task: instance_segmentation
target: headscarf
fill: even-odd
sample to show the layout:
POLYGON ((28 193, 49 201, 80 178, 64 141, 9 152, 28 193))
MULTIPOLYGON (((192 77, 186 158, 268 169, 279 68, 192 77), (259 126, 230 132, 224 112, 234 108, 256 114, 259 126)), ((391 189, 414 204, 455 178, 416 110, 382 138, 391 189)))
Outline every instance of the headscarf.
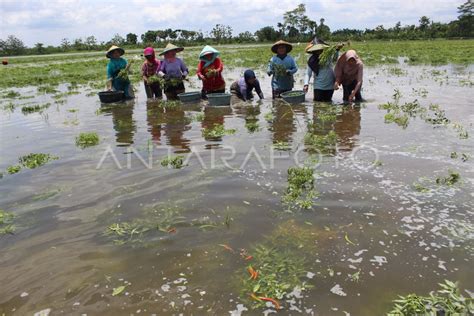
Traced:
POLYGON ((249 69, 244 72, 244 78, 247 85, 251 85, 248 83, 248 79, 249 80, 253 78, 256 78, 256 76, 253 70, 252 70, 249 69))
POLYGON ((318 76, 320 68, 320 58, 319 60, 320 52, 318 51, 313 53, 312 53, 307 63, 308 65, 315 74, 317 76, 318 76))
MULTIPOLYGON (((316 77, 319 73, 320 68, 319 63, 319 57, 321 53, 321 51, 314 51, 308 61, 308 65, 316 75, 316 77)), ((325 41, 321 39, 316 37, 315 35, 311 42, 309 42, 305 50, 306 51, 315 45, 320 44, 329 46, 325 41)))
POLYGON ((159 61, 157 60, 155 56, 155 52, 153 48, 152 47, 148 47, 144 49, 144 56, 148 56, 150 55, 153 57, 150 59, 148 59, 146 60, 150 62, 155 66, 159 65, 159 61))
POLYGON ((348 84, 355 80, 362 82, 362 77, 363 63, 360 59, 355 50, 349 50, 343 54, 338 60, 335 67, 336 80, 344 84, 348 84), (352 65, 348 62, 351 58, 355 59, 356 63, 352 65))
POLYGON ((203 61, 205 64, 204 63, 204 68, 206 68, 214 62, 216 58, 220 55, 220 52, 208 45, 206 45, 201 52, 199 56, 199 60, 203 61), (203 57, 211 53, 212 55, 211 59, 208 59, 203 57))

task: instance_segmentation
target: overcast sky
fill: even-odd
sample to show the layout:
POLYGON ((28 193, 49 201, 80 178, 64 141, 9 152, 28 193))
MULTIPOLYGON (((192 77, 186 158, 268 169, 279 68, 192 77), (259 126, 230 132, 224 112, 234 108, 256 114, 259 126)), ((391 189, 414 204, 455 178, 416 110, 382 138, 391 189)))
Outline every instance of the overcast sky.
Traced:
POLYGON ((403 24, 418 24, 419 17, 425 15, 435 21, 448 22, 457 18, 457 7, 466 0, 406 0, 402 1, 382 0, 328 0, 306 1, 282 0, 278 1, 268 0, 183 0, 179 1, 131 0, 102 1, 98 0, 39 0, 33 1, 11 0, 1 0, 0 23, 0 38, 4 39, 11 33, 23 40, 26 45, 31 46, 38 42, 48 45, 58 45, 62 38, 72 39, 93 35, 100 41, 108 41, 116 32, 123 36, 130 32, 139 36, 146 31, 167 28, 209 31, 217 23, 229 25, 233 28, 235 34, 245 31, 253 32, 266 25, 276 26, 277 22, 281 21, 283 13, 296 7, 298 2, 306 3, 308 17, 319 22, 320 17, 325 18, 327 25, 333 30, 344 28, 372 28, 378 25, 393 26, 398 20, 403 24))

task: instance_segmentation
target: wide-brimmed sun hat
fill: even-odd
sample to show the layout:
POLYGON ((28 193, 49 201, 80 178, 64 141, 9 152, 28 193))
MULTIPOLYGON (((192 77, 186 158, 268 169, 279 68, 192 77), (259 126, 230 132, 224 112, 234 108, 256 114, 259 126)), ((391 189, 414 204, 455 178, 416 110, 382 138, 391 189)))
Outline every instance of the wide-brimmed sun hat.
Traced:
POLYGON ((120 56, 124 55, 125 52, 124 49, 121 48, 115 45, 112 45, 108 50, 106 53, 106 57, 109 58, 111 58, 111 53, 116 50, 119 50, 120 52, 120 56))
POLYGON ((317 51, 322 50, 331 46, 324 44, 310 44, 306 47, 305 52, 307 53, 311 53, 317 51))
POLYGON ((184 48, 183 47, 179 47, 170 43, 168 43, 163 51, 159 54, 160 56, 163 55, 168 52, 171 51, 176 50, 174 51, 180 52, 184 50, 184 48))
POLYGON ((278 41, 272 45, 271 49, 273 53, 277 53, 277 50, 278 46, 282 45, 286 46, 286 52, 288 53, 292 50, 293 46, 289 43, 285 41, 281 40, 278 41))

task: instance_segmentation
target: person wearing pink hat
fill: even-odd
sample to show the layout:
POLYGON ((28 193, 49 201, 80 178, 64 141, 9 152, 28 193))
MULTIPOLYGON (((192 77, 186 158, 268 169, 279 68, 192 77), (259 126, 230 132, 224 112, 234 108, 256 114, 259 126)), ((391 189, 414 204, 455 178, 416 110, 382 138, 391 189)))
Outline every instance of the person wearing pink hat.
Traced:
POLYGON ((160 61, 156 58, 154 48, 150 47, 145 48, 143 53, 145 60, 142 66, 142 77, 144 82, 145 90, 148 99, 157 98, 162 98, 162 89, 159 81, 149 82, 149 77, 156 75, 157 72, 160 66, 160 61))

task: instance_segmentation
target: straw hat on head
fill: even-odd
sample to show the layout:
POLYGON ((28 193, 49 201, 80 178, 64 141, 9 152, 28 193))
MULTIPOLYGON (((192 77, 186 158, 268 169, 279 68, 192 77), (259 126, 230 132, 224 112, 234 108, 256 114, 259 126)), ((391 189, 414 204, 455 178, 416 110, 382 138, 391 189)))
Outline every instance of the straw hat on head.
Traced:
POLYGON ((329 45, 323 44, 311 44, 307 46, 305 50, 307 54, 308 53, 312 53, 317 51, 322 50, 325 48, 330 47, 329 45))
POLYGON ((171 51, 175 50, 176 52, 180 52, 184 50, 184 48, 183 47, 179 47, 174 45, 170 43, 168 43, 163 51, 159 54, 160 56, 163 55, 168 52, 171 51))
POLYGON ((120 52, 120 56, 124 55, 125 52, 124 49, 121 48, 115 45, 112 45, 108 50, 106 53, 106 57, 109 58, 111 58, 111 53, 116 50, 119 50, 120 52))
POLYGON ((273 53, 277 53, 277 50, 278 46, 282 45, 286 46, 287 52, 288 54, 292 49, 292 45, 286 41, 280 40, 278 41, 272 45, 271 49, 273 53))

